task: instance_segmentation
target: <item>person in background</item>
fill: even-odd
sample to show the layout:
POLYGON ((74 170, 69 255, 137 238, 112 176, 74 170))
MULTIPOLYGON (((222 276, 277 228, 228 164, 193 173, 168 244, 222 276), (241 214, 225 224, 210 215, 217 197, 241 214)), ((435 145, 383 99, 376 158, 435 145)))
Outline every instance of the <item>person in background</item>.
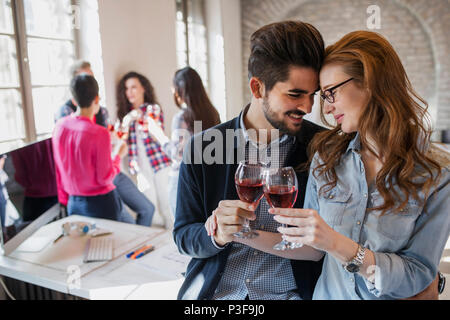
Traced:
MULTIPOLYGON (((122 201, 132 210, 136 213, 136 221, 130 214, 123 216, 124 222, 146 226, 151 226, 155 208, 153 204, 143 193, 139 191, 135 184, 127 175, 120 171, 114 178, 113 182, 122 201)), ((72 66, 71 71, 72 76, 74 77, 80 74, 86 74, 94 76, 89 62, 85 61, 78 61, 72 66)), ((56 117, 58 119, 72 114, 76 112, 76 106, 74 103, 73 99, 69 99, 59 110, 56 117)), ((106 107, 100 107, 99 112, 94 117, 94 122, 106 128, 110 122, 108 111, 106 107)))
POLYGON ((157 101, 153 87, 148 79, 144 76, 136 72, 129 72, 122 77, 117 86, 117 101, 118 105, 117 114, 118 119, 122 122, 122 129, 125 134, 123 137, 128 142, 128 161, 130 173, 137 176, 138 188, 149 198, 153 200, 156 205, 155 224, 164 226, 169 229, 173 227, 173 218, 170 212, 170 208, 167 191, 168 177, 171 162, 169 157, 164 153, 159 142, 155 140, 148 130, 148 119, 153 119, 162 130, 164 129, 164 117, 163 112, 157 101))
POLYGON ((55 167, 53 157, 52 141, 48 139, 47 140, 29 145, 16 151, 11 153, 12 160, 15 170, 14 178, 24 189, 24 197, 22 217, 24 221, 33 221, 43 213, 49 209, 54 205, 58 203, 57 190, 57 186, 55 174, 55 167))
POLYGON ((427 104, 412 88, 399 57, 388 41, 376 32, 356 31, 346 35, 336 43, 327 47, 320 77, 322 104, 321 113, 333 115, 337 123, 331 130, 316 134, 311 144, 310 175, 306 191, 304 209, 269 209, 276 221, 291 226, 278 228, 279 233, 260 232, 260 237, 242 242, 266 252, 282 238, 304 246, 301 248, 276 254, 298 260, 315 260, 325 257, 321 275, 315 288, 313 298, 322 300, 335 299, 438 299, 438 266, 450 232, 450 155, 430 143, 431 130, 427 123, 427 104))
POLYGON ((219 114, 212 104, 208 96, 198 73, 192 67, 186 67, 176 71, 173 80, 173 84, 174 100, 176 105, 180 110, 174 117, 172 121, 172 128, 171 141, 163 143, 169 139, 163 139, 159 138, 163 132, 159 134, 154 131, 159 129, 155 126, 149 128, 150 132, 161 144, 164 152, 169 156, 172 162, 169 178, 169 186, 168 191, 170 199, 170 204, 173 215, 175 215, 179 169, 180 164, 182 160, 184 147, 192 135, 208 129, 221 123, 219 114), (193 126, 196 121, 198 122, 197 126, 193 126))
MULTIPOLYGON (((77 60, 72 66, 70 70, 71 78, 73 78, 78 75, 84 73, 89 75, 94 76, 93 72, 91 68, 91 64, 87 61, 81 60, 77 60)), ((55 122, 62 118, 67 116, 75 112, 76 112, 77 108, 73 98, 67 100, 65 104, 60 107, 57 111, 54 116, 55 122)), ((109 117, 108 110, 104 107, 100 107, 99 111, 94 117, 94 122, 107 128, 109 117)))
POLYGON ((0 155, 0 223, 1 227, 5 227, 6 209, 8 195, 6 191, 5 184, 5 183, 8 179, 8 177, 4 171, 4 167, 6 156, 2 155, 0 155))
POLYGON ((113 179, 119 171, 120 159, 127 153, 127 146, 123 142, 116 156, 111 160, 111 139, 109 131, 93 122, 94 115, 98 113, 99 107, 98 83, 93 76, 86 74, 81 74, 72 79, 70 89, 79 110, 79 116, 64 117, 56 123, 52 138, 57 182, 59 187, 58 192, 59 201, 67 207, 68 215, 76 214, 100 218, 122 221, 128 213, 124 211, 122 202, 113 183, 113 179))
MULTIPOLYGON (((8 189, 6 184, 9 179, 8 173, 6 167, 7 167, 6 160, 9 157, 5 154, 0 155, 0 219, 1 225, 6 233, 15 230, 17 222, 17 227, 24 225, 30 222, 23 223, 23 220, 20 215, 17 209, 10 199, 8 189)), ((10 164, 9 169, 11 170, 14 166, 10 164)), ((8 235, 4 233, 5 237, 8 235)), ((7 241, 5 238, 2 240, 7 241)))

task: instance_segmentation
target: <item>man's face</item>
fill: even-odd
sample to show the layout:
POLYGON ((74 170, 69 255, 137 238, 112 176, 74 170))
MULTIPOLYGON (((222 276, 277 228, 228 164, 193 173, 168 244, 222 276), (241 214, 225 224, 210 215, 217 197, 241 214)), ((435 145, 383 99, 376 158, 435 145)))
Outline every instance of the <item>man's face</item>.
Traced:
POLYGON ((289 70, 289 78, 284 82, 277 82, 270 92, 266 92, 263 98, 263 111, 266 119, 274 128, 278 129, 283 133, 290 135, 295 135, 300 131, 303 116, 311 112, 314 101, 314 95, 319 89, 319 77, 318 72, 309 67, 302 67, 292 66, 289 70))

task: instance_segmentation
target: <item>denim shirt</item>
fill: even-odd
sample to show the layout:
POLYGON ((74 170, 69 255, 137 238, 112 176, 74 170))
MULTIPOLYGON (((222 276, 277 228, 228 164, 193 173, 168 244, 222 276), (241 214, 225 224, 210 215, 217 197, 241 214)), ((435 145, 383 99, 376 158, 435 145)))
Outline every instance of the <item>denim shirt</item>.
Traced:
MULTIPOLYGON (((368 269, 372 275, 367 279, 358 274, 349 273, 343 268, 342 263, 330 254, 326 254, 321 275, 315 288, 313 299, 395 299, 411 297, 423 291, 436 277, 440 260, 450 232, 450 217, 449 213, 450 203, 450 172, 448 167, 443 167, 440 180, 431 188, 428 199, 423 204, 410 197, 405 209, 398 214, 388 210, 383 216, 379 210, 367 210, 385 203, 377 188, 368 186, 366 179, 364 166, 360 154, 360 139, 358 133, 350 143, 340 162, 335 168, 338 179, 336 187, 329 191, 319 193, 320 187, 327 183, 323 175, 315 178, 312 172, 320 158, 316 154, 312 165, 307 187, 304 208, 316 209, 326 223, 336 231, 374 252, 376 265, 368 269)), ((423 194, 419 193, 423 200, 423 194)))

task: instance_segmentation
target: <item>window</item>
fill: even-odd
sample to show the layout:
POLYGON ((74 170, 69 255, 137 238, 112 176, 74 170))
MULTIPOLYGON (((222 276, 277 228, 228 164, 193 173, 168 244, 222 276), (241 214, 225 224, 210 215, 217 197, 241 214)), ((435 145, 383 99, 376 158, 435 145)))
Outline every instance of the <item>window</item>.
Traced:
POLYGON ((16 46, 16 39, 14 31, 13 14, 11 4, 11 0, 0 0, 0 107, 0 119, 1 123, 0 128, 0 143, 12 143, 16 140, 25 138, 25 131, 22 106, 22 101, 20 89, 20 84, 16 46))
POLYGON ((205 21, 204 20, 204 0, 176 0, 176 19, 176 36, 177 52, 178 68, 182 68, 186 66, 190 66, 196 70, 202 79, 204 85, 207 90, 209 86, 208 75, 207 46, 205 21))
POLYGON ((0 152, 40 139, 50 136, 54 126, 54 113, 67 99, 70 95, 69 91, 70 75, 69 70, 75 59, 75 39, 72 14, 73 8, 71 0, 0 0, 0 102, 2 106, 0 110, 0 152))

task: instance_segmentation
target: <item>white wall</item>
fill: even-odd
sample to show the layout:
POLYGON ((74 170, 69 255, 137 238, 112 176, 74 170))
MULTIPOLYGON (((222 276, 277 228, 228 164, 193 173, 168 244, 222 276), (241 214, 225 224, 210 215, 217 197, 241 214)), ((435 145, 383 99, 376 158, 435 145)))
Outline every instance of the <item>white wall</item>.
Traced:
POLYGON ((205 2, 205 21, 207 32, 207 40, 208 46, 209 94, 211 101, 218 111, 222 122, 227 121, 227 105, 225 81, 224 50, 224 42, 222 26, 222 18, 220 14, 221 10, 221 0, 210 0, 205 2))
POLYGON ((242 87, 242 71, 241 58, 242 54, 241 41, 241 17, 240 0, 207 0, 205 3, 205 10, 207 30, 208 44, 210 91, 211 100, 218 110, 221 115, 222 121, 231 119, 238 115, 244 105, 242 87))
POLYGON ((79 49, 80 59, 90 62, 95 77, 99 85, 100 92, 99 93, 101 99, 100 103, 102 106, 110 104, 106 99, 104 78, 103 75, 103 63, 102 58, 101 37, 99 29, 98 2, 95 0, 77 0, 80 7, 80 18, 78 32, 79 49))
POLYGON ((222 4, 222 17, 223 25, 224 47, 225 69, 227 96, 227 115, 228 119, 236 117, 248 102, 243 101, 242 74, 242 43, 241 38, 242 34, 241 29, 241 7, 240 0, 221 0, 222 4))
POLYGON ((166 134, 170 133, 171 120, 177 109, 174 104, 171 90, 172 78, 177 66, 176 57, 175 28, 175 1, 171 0, 99 0, 99 16, 105 85, 107 105, 111 116, 115 118, 116 114, 116 86, 121 77, 129 71, 136 71, 148 77, 155 89, 156 94, 165 114, 165 124, 166 134))

